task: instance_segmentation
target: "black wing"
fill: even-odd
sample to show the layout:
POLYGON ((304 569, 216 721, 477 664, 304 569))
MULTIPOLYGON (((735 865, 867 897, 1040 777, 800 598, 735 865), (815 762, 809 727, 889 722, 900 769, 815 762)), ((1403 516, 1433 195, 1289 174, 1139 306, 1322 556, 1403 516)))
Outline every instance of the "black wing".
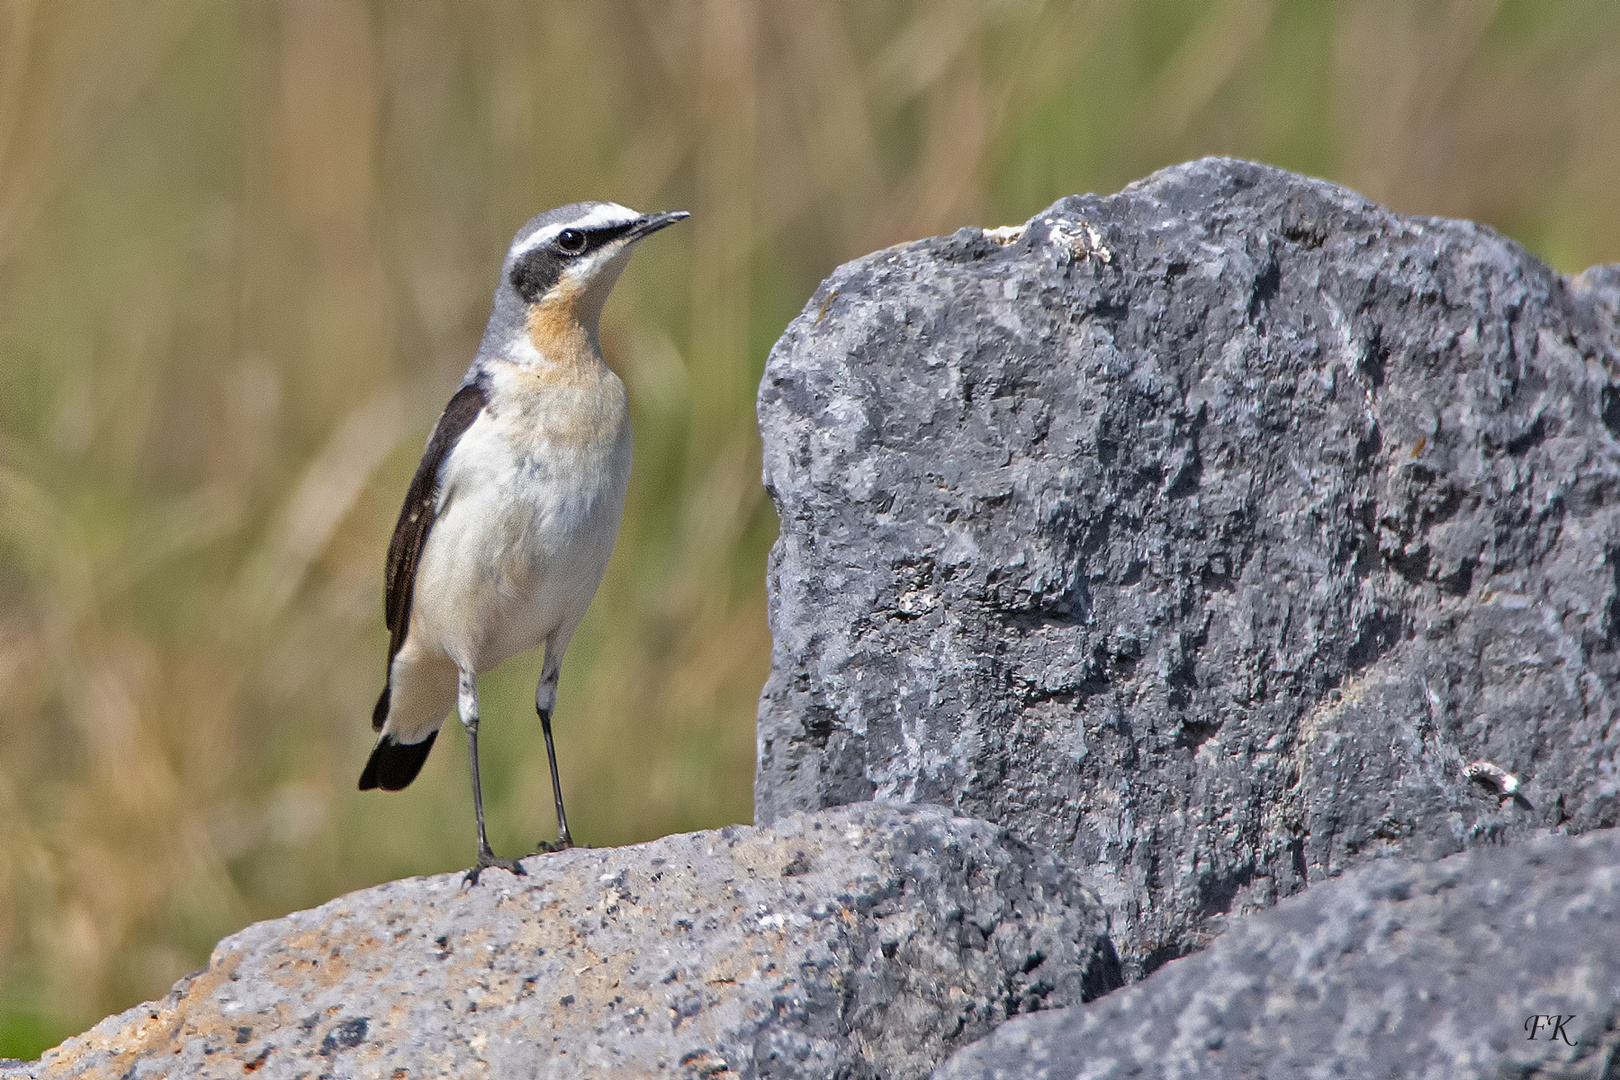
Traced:
MULTIPOLYGON (((426 450, 410 485, 387 553, 384 604, 385 623, 390 632, 389 659, 390 665, 407 636, 416 573, 419 559, 435 517, 439 472, 447 455, 485 407, 487 396, 479 382, 462 386, 451 399, 432 432, 426 450)), ((383 707, 374 716, 374 727, 381 729, 387 711, 383 707)))

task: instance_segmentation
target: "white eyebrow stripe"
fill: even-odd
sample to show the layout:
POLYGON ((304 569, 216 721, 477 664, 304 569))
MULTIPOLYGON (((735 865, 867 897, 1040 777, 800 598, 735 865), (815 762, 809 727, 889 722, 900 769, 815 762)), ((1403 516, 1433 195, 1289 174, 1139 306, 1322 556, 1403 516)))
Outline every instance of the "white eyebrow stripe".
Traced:
POLYGON ((556 237, 563 229, 574 228, 588 229, 601 226, 624 224, 639 218, 640 214, 617 203, 604 203, 596 206, 588 213, 579 218, 538 229, 520 243, 513 245, 509 256, 516 258, 556 237))

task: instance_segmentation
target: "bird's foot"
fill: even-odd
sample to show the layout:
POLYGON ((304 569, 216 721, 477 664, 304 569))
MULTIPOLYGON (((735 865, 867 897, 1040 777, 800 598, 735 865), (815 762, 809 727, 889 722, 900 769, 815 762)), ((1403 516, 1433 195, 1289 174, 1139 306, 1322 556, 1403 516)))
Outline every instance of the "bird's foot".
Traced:
POLYGON ((518 859, 504 859, 495 856, 492 851, 487 850, 480 852, 476 865, 467 872, 463 881, 463 887, 473 886, 478 883, 482 870, 493 868, 503 869, 516 876, 525 876, 526 872, 518 859))
POLYGON ((565 836, 554 842, 542 840, 537 843, 535 854, 548 854, 573 849, 577 846, 570 837, 565 836))

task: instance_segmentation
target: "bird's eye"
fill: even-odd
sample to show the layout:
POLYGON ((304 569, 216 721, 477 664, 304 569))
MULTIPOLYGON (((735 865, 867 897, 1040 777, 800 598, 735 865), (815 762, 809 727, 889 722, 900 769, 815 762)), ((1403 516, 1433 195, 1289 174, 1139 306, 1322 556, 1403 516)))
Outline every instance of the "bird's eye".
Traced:
POLYGON ((586 235, 582 231, 575 229, 565 229, 558 234, 555 241, 557 248, 561 251, 568 254, 579 254, 585 250, 587 243, 586 235))

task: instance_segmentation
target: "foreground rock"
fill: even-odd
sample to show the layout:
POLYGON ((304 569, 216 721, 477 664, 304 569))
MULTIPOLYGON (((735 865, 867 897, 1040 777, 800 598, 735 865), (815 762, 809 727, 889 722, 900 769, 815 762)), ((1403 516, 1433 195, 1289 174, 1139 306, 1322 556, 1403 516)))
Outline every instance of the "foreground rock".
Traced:
POLYGON ((934 1080, 1090 1080, 1152 1076, 1166 1080, 1344 1077, 1609 1079, 1620 1069, 1620 835, 1609 831, 1580 838, 1544 837, 1503 849, 1485 849, 1422 866, 1395 859, 1356 870, 1240 923, 1200 955, 1173 963, 1153 977, 1091 1005, 1010 1021, 936 1071, 934 1080))
POLYGON ((866 806, 788 819, 769 830, 735 827, 618 849, 579 850, 527 860, 527 879, 489 871, 481 885, 463 890, 459 874, 394 882, 247 929, 219 943, 206 969, 179 983, 169 997, 114 1017, 6 1077, 256 1077, 627 1076, 916 1077, 1011 1013, 1078 1002, 1119 985, 1099 906, 1050 855, 1012 840, 1005 831, 928 808, 903 809, 866 806))
POLYGON ((1341 188, 1249 163, 1211 159, 1163 171, 1115 196, 1066 198, 1019 230, 972 230, 881 252, 839 268, 772 350, 759 396, 766 476, 782 521, 770 572, 773 670, 760 708, 756 820, 862 799, 938 802, 1005 825, 1087 871, 1110 912, 1127 969, 1140 972, 1199 947, 1239 914, 1382 854, 1434 857, 1552 827, 1577 832, 1620 822, 1620 682, 1620 341, 1613 270, 1568 280, 1486 227, 1396 216, 1341 188))

